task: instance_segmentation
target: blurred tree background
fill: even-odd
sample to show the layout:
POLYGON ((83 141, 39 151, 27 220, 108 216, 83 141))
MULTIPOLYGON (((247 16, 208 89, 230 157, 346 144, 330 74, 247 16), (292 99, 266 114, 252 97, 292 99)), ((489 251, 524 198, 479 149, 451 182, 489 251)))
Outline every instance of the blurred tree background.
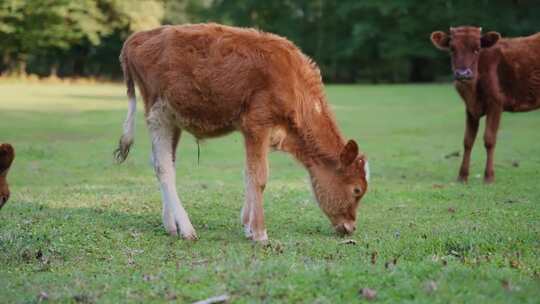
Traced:
POLYGON ((540 1, 534 0, 279 0, 30 0, 0 0, 0 74, 5 75, 35 74, 44 77, 53 75, 60 77, 96 77, 106 79, 121 79, 118 57, 123 41, 132 32, 155 27, 161 24, 180 24, 212 21, 231 25, 255 27, 284 36, 293 41, 319 64, 326 82, 364 82, 369 83, 392 82, 425 82, 449 79, 449 60, 447 55, 433 48, 428 38, 433 30, 447 30, 450 26, 467 25, 481 26, 486 30, 497 30, 504 36, 524 36, 540 31, 540 1))

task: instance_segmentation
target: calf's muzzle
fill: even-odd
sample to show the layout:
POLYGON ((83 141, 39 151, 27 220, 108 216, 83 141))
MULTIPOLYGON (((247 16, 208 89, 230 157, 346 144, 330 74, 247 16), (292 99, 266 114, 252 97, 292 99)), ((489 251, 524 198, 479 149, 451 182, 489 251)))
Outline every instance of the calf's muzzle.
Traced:
POLYGON ((340 224, 339 224, 334 227, 337 233, 341 234, 342 235, 351 235, 356 229, 356 223, 354 222, 344 222, 340 224))

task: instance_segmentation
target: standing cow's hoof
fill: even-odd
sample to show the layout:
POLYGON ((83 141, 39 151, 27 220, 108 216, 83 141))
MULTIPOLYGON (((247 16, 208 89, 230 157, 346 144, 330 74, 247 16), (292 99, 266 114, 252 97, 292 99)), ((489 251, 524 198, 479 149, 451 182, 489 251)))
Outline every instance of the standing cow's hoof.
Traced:
POLYGON ((489 185, 489 184, 493 184, 495 179, 494 176, 488 176, 484 177, 484 184, 489 185))
POLYGON ((462 175, 458 176, 457 181, 458 182, 463 184, 467 184, 468 182, 468 176, 460 176, 462 175))

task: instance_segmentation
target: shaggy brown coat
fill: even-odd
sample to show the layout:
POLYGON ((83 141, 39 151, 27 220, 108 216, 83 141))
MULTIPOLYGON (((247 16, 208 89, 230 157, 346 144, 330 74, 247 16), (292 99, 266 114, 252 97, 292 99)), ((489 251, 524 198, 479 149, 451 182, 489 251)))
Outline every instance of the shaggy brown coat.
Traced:
POLYGON ((438 31, 432 33, 431 38, 434 45, 441 50, 450 51, 452 59, 452 68, 456 79, 455 86, 466 106, 466 127, 464 141, 464 153, 458 179, 466 183, 469 173, 470 155, 478 129, 480 117, 486 115, 486 124, 484 139, 487 157, 484 179, 486 183, 491 183, 494 179, 494 170, 493 166, 496 137, 500 122, 502 112, 522 112, 534 110, 540 108, 540 33, 528 37, 512 38, 502 38, 498 32, 489 32, 482 35, 482 28, 472 27, 450 28, 450 34, 438 31))
MULTIPOLYGON (((231 27, 214 24, 196 24, 198 25, 166 26, 134 34, 125 43, 120 57, 124 71, 130 99, 135 97, 133 82, 137 84, 144 100, 147 121, 155 104, 163 103, 174 114, 173 156, 182 129, 201 139, 224 135, 233 131, 239 131, 244 135, 246 152, 246 201, 242 216, 243 224, 254 233, 253 239, 259 239, 257 233, 263 234, 264 226, 262 207, 262 194, 268 177, 267 154, 269 147, 290 153, 308 169, 316 197, 322 210, 326 213, 337 230, 346 233, 352 233, 356 226, 356 214, 358 202, 367 190, 365 166, 366 160, 353 140, 347 142, 339 130, 326 100, 319 70, 314 63, 289 41, 276 35, 255 30, 231 27)), ((117 160, 124 161, 132 141, 124 136, 117 151, 117 160)))

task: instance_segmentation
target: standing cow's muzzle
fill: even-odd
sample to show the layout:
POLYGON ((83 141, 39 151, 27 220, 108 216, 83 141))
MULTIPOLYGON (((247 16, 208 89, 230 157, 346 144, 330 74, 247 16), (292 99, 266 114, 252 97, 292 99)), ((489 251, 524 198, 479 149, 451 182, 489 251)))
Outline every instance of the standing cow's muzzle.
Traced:
POLYGON ((467 81, 472 79, 473 77, 473 73, 471 69, 469 68, 465 68, 467 69, 455 69, 454 72, 454 79, 460 81, 467 81))

